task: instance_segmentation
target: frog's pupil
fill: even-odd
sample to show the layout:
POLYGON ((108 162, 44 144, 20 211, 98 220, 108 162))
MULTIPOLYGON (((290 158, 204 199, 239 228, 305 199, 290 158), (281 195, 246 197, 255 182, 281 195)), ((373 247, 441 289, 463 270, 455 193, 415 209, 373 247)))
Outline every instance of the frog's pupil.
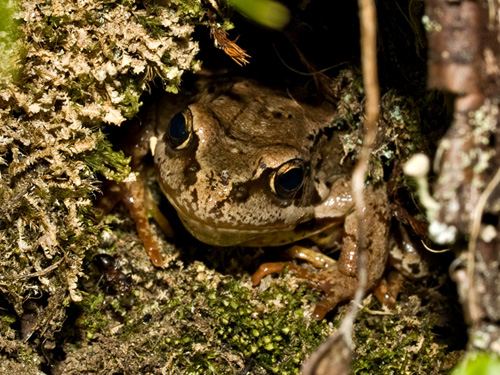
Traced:
POLYGON ((169 134, 172 139, 179 140, 182 142, 186 138, 188 134, 188 130, 186 125, 186 121, 184 116, 182 113, 178 113, 171 119, 169 129, 169 134))
POLYGON ((284 173, 278 176, 277 181, 280 187, 284 190, 288 192, 294 191, 300 187, 303 181, 304 177, 303 169, 299 167, 295 167, 290 169, 284 173))

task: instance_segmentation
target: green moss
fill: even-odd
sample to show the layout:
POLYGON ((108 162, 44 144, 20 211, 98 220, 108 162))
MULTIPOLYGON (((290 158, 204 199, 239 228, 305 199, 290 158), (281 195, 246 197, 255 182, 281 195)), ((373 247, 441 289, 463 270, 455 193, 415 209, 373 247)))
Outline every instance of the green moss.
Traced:
POLYGON ((17 319, 14 314, 2 313, 0 315, 0 331, 3 335, 4 334, 10 329, 10 325, 16 322, 18 320, 17 319))
POLYGON ((98 173, 104 176, 108 180, 112 180, 118 182, 120 182, 130 175, 131 169, 129 164, 131 159, 130 157, 126 157, 122 151, 114 151, 110 142, 102 136, 100 140, 96 145, 96 147, 85 155, 85 161, 94 173, 98 173))
POLYGON ((16 354, 17 357, 21 363, 25 363, 29 366, 30 365, 35 365, 40 364, 40 359, 36 354, 34 350, 28 346, 21 346, 16 354))
POLYGON ((167 32, 167 28, 163 25, 161 21, 156 18, 152 16, 139 16, 137 19, 139 23, 140 24, 148 30, 154 38, 158 38, 164 36, 167 32))
POLYGON ((458 331, 463 324, 460 319, 460 310, 458 306, 454 309, 444 310, 449 296, 441 295, 435 291, 432 298, 436 301, 435 305, 429 305, 426 301, 425 288, 417 284, 413 289, 417 294, 408 297, 399 302, 395 310, 386 315, 374 315, 367 308, 361 311, 355 329, 355 334, 357 346, 355 358, 351 368, 353 374, 421 374, 436 375, 445 373, 450 369, 448 356, 455 357, 455 353, 448 350, 448 344, 457 345, 457 338, 450 342, 440 340, 435 331, 441 330, 446 326, 458 331))
MULTIPOLYGON (((68 91, 72 102, 78 104, 84 104, 86 101, 91 100, 91 92, 94 91, 96 83, 95 78, 91 74, 87 75, 83 75, 77 80, 71 83, 68 91)), ((96 43, 93 47, 99 48, 96 43)), ((92 52, 92 48, 91 48, 86 51, 92 52)))
POLYGON ((258 295, 259 302, 264 304, 270 309, 256 320, 254 314, 257 309, 256 303, 251 301, 252 296, 249 289, 234 280, 229 282, 222 288, 207 290, 206 292, 214 319, 221 324, 221 328, 215 331, 215 339, 230 346, 245 356, 247 362, 251 359, 267 370, 275 368, 282 373, 289 371, 294 372, 298 370, 297 364, 301 362, 307 352, 302 351, 301 347, 305 344, 311 349, 319 344, 325 338, 324 325, 312 321, 308 322, 304 315, 302 298, 308 298, 313 299, 311 294, 306 292, 307 287, 303 285, 291 295, 287 290, 285 286, 278 283, 271 284, 270 288, 258 295))
POLYGON ((207 289, 203 283, 194 283, 193 292, 202 294, 207 301, 207 306, 200 306, 198 297, 186 304, 179 305, 178 319, 193 320, 192 310, 202 308, 205 316, 213 327, 207 332, 203 333, 188 324, 176 338, 167 338, 164 344, 173 345, 174 349, 187 354, 198 346, 197 354, 193 357, 185 356, 177 361, 175 366, 189 373, 206 373, 211 370, 217 373, 228 373, 229 369, 214 356, 221 348, 241 358, 245 363, 252 364, 250 371, 257 373, 299 373, 300 365, 305 356, 325 338, 331 327, 324 323, 317 322, 305 317, 303 306, 304 299, 312 298, 310 291, 304 284, 291 294, 284 283, 272 283, 269 289, 257 295, 238 281, 229 278, 214 288, 207 289), (265 311, 261 311, 263 306, 267 306, 265 311))
POLYGON ((104 299, 104 293, 99 293, 95 295, 88 295, 77 304, 82 311, 77 320, 76 321, 76 326, 82 329, 86 332, 86 337, 90 339, 93 338, 95 333, 101 331, 111 321, 102 311, 102 306, 104 299))
MULTIPOLYGON (((83 337, 87 337, 87 349, 78 353, 83 356, 87 350, 97 353, 104 349, 108 356, 116 350, 118 341, 121 352, 133 351, 137 355, 127 363, 132 372, 139 373, 146 358, 154 359, 148 361, 150 366, 161 368, 164 363, 170 363, 173 369, 184 374, 232 374, 241 370, 243 363, 249 372, 256 374, 278 373, 285 374, 299 374, 301 361, 333 330, 333 325, 325 321, 317 322, 311 316, 312 306, 305 301, 316 301, 317 293, 305 284, 290 286, 291 275, 273 280, 269 288, 259 293, 257 289, 248 287, 248 281, 221 275, 205 268, 201 263, 195 263, 180 271, 169 271, 141 274, 145 283, 134 284, 137 291, 134 305, 123 305, 117 296, 100 294, 93 297, 89 295, 80 303, 81 315, 77 321, 83 337), (167 287, 153 291, 157 298, 151 299, 144 285, 153 285, 164 279, 176 281, 167 287), (122 329, 116 330, 116 320, 123 322, 122 329)), ((118 365, 106 361, 108 370, 118 369, 118 365)), ((107 287, 101 283, 104 291, 107 287)))
MULTIPOLYGON (((126 80, 124 79, 122 83, 123 90, 119 93, 123 98, 120 102, 118 107, 125 118, 132 119, 138 113, 142 103, 140 100, 143 90, 132 77, 126 80)), ((162 63, 163 61, 163 55, 162 57, 162 63)))
MULTIPOLYGON (((320 295, 305 282, 297 282, 292 273, 284 272, 281 277, 273 279, 263 291, 250 287, 247 279, 235 278, 215 272, 198 262, 184 266, 179 260, 170 270, 156 271, 136 268, 143 262, 135 257, 148 258, 142 252, 129 254, 135 267, 125 267, 123 271, 134 269, 136 294, 134 305, 123 305, 115 295, 106 295, 103 304, 87 304, 81 315, 95 314, 94 306, 98 306, 100 325, 90 320, 84 331, 89 340, 75 356, 88 358, 88 353, 115 353, 117 346, 122 351, 136 354, 136 359, 127 361, 131 371, 140 372, 146 360, 151 369, 162 368, 166 362, 179 373, 204 374, 234 374, 244 369, 254 374, 299 374, 303 359, 332 332, 343 317, 346 305, 338 307, 331 323, 326 320, 318 322, 312 319, 311 312, 320 295), (122 322, 122 328, 117 331, 117 321, 122 322), (112 317, 108 324, 104 320, 112 317)), ((457 329, 457 320, 453 315, 461 311, 444 310, 448 296, 434 291, 435 296, 429 296, 428 287, 418 284, 407 288, 418 294, 402 298, 396 310, 386 314, 373 314, 370 309, 382 309, 378 303, 370 303, 362 312, 355 326, 356 352, 352 374, 420 373, 425 374, 441 374, 447 370, 447 343, 439 341, 434 332, 451 323, 457 329), (434 305, 426 302, 426 297, 438 302, 434 305)), ((119 371, 119 365, 105 360, 107 368, 111 371, 119 371)), ((86 360, 86 365, 92 365, 92 361, 86 360)))
MULTIPOLYGON (((201 2, 196 0, 174 0, 174 1, 178 7, 180 13, 186 16, 191 17, 196 20, 201 20, 205 15, 205 10, 201 2)), ((153 1, 153 5, 157 2, 153 1)))

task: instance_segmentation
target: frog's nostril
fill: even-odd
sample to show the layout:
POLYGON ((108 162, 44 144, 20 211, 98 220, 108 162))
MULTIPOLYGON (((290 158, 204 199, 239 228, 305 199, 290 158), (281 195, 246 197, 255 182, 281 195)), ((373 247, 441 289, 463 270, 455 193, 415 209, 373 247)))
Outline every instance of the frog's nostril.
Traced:
POLYGON ((249 196, 249 192, 247 187, 243 184, 237 184, 232 187, 230 195, 232 199, 238 202, 243 202, 247 200, 249 196))
POLYGON ((188 164, 184 171, 184 180, 186 185, 189 186, 194 185, 197 181, 197 173, 200 169, 200 165, 197 161, 193 161, 189 164, 188 164))

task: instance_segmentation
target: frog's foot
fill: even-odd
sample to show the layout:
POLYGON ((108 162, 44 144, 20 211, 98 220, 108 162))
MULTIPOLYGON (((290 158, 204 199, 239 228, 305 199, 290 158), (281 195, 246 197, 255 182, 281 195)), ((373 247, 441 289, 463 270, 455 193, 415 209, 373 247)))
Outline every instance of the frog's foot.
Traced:
POLYGON ((285 262, 275 262, 271 263, 263 263, 253 275, 251 280, 254 286, 258 285, 265 276, 275 273, 280 273, 286 265, 289 269, 295 271, 298 277, 310 281, 314 287, 323 291, 326 295, 316 306, 313 313, 315 319, 322 320, 327 313, 335 308, 337 304, 343 301, 349 300, 353 298, 357 287, 357 279, 346 275, 340 272, 336 266, 330 267, 326 270, 319 272, 310 272, 296 265, 285 262))
POLYGON ((325 295, 318 303, 315 308, 313 314, 316 319, 319 320, 323 319, 326 314, 335 308, 338 303, 353 299, 357 289, 358 283, 356 278, 344 274, 336 267, 313 274, 314 278, 313 282, 316 287, 324 291, 325 295))
POLYGON ((401 290, 403 282, 405 278, 400 272, 395 271, 391 271, 386 278, 382 278, 377 286, 374 288, 373 293, 379 302, 384 305, 391 309, 395 307, 396 300, 401 290))

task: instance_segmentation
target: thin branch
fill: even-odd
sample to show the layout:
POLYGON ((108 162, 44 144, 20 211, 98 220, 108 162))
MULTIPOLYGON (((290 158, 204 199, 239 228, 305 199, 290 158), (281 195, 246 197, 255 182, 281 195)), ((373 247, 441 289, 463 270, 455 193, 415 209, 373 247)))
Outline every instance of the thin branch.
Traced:
POLYGON ((362 66, 364 85, 366 96, 366 116, 364 124, 364 136, 361 150, 358 161, 353 172, 352 184, 353 188, 353 194, 357 216, 358 226, 358 275, 359 285, 355 297, 354 302, 345 320, 349 317, 353 321, 362 300, 366 287, 367 282, 366 267, 366 257, 364 253, 366 245, 366 241, 364 223, 364 210, 365 203, 363 194, 365 178, 368 168, 370 156, 374 145, 377 134, 377 124, 379 117, 379 107, 380 97, 378 79, 376 33, 377 27, 376 10, 375 5, 373 0, 358 0, 360 12, 361 28, 361 48, 362 66))
MULTIPOLYGON (((488 200, 494 191, 500 184, 500 168, 496 173, 494 177, 489 183, 479 198, 474 210, 472 211, 471 226, 470 230, 471 234, 469 242, 467 258, 467 272, 470 285, 468 289, 468 294, 469 306, 476 306, 476 289, 474 286, 474 269, 475 263, 476 243, 479 236, 484 209, 488 200)), ((479 317, 472 317, 473 321, 479 317)), ((469 309, 471 314, 474 309, 469 309)))
POLYGON ((32 273, 9 277, 3 277, 4 280, 14 281, 26 278, 38 277, 43 276, 49 273, 58 268, 58 267, 62 262, 65 258, 63 257, 48 267, 42 270, 38 271, 32 273))
POLYGON ((354 299, 338 330, 321 345, 302 366, 302 375, 348 375, 352 356, 352 329, 355 318, 360 308, 367 284, 366 259, 364 252, 366 245, 363 208, 365 203, 363 194, 365 177, 368 167, 370 155, 377 135, 377 124, 379 117, 379 92, 376 53, 376 10, 373 0, 358 0, 359 4, 361 25, 361 49, 364 86, 366 94, 366 120, 364 124, 364 139, 358 162, 354 170, 352 184, 358 224, 358 288, 354 299))

